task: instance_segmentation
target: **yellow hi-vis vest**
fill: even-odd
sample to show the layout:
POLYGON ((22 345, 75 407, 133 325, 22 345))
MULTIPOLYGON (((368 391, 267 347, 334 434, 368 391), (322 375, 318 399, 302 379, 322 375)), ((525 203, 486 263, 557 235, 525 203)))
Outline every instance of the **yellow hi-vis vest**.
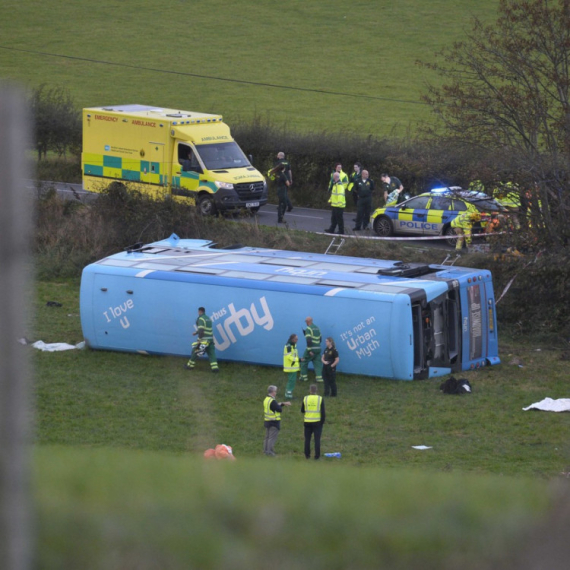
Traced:
MULTIPOLYGON (((346 188, 349 184, 349 178, 347 174, 343 171, 341 170, 339 174, 340 178, 340 181, 346 188)), ((331 189, 334 184, 334 173, 335 172, 331 173, 329 187, 331 189)))
POLYGON ((503 206, 512 211, 518 211, 521 206, 520 191, 516 184, 508 182, 493 191, 493 197, 503 206))
POLYGON ((450 226, 454 228, 458 227, 464 229, 471 229, 474 223, 481 220, 481 214, 477 209, 473 207, 473 209, 469 209, 459 215, 451 222, 450 226))
POLYGON ((338 207, 343 208, 346 206, 345 193, 345 189, 344 185, 340 182, 332 184, 331 196, 328 203, 331 203, 332 207, 338 207))
POLYGON ((278 412, 275 412, 270 409, 270 403, 276 398, 270 397, 272 396, 267 396, 264 401, 264 421, 280 421, 282 415, 278 412))
POLYGON ((322 397, 317 395, 309 395, 304 397, 304 422, 319 422, 321 419, 321 411, 322 397))
POLYGON ((286 344, 284 348, 283 359, 283 372, 295 372, 300 370, 298 351, 295 345, 286 344))

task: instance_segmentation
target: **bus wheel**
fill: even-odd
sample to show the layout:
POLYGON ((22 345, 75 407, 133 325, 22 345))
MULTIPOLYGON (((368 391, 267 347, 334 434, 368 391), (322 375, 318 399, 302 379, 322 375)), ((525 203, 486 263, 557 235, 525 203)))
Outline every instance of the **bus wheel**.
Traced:
POLYGON ((447 226, 444 231, 443 234, 445 236, 450 236, 446 241, 447 244, 451 246, 456 247, 455 246, 457 242, 457 235, 454 230, 451 226, 447 226))
POLYGON ((216 214, 216 208, 212 197, 207 194, 202 194, 198 199, 197 205, 200 215, 205 216, 210 216, 216 214))
POLYGON ((390 237, 393 233, 393 229, 391 220, 385 216, 380 216, 374 220, 373 227, 375 232, 378 236, 385 237, 390 237))

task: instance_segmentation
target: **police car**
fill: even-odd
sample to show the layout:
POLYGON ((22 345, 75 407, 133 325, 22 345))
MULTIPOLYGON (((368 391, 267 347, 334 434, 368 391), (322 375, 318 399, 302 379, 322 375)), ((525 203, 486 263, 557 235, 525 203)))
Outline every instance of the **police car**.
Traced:
MULTIPOLYGON (((449 187, 447 188, 438 188, 409 199, 399 204, 382 208, 376 209, 371 216, 371 223, 376 234, 382 237, 386 237, 398 234, 417 236, 450 236, 448 243, 455 244, 455 233, 451 223, 457 216, 468 210, 490 213, 495 212, 505 212, 506 210, 498 201, 483 193, 474 191, 464 190, 459 187, 449 187)), ((483 230, 482 226, 478 223, 473 227, 474 234, 483 230)))

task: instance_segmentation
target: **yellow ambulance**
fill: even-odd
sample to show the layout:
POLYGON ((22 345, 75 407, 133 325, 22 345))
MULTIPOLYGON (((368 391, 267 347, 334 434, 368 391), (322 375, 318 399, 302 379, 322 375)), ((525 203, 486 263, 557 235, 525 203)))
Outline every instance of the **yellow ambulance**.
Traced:
POLYGON ((127 187, 160 198, 168 196, 196 205, 202 215, 244 208, 254 212, 267 203, 267 184, 265 178, 253 166, 230 134, 230 128, 221 120, 223 116, 134 104, 104 107, 84 108, 83 113, 83 143, 82 162, 83 186, 86 191, 101 192, 112 182, 119 181, 127 187))

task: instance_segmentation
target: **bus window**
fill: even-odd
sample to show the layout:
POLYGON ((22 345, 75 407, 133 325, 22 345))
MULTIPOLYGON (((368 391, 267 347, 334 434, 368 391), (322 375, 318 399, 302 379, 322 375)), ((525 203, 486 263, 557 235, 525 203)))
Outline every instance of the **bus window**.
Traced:
POLYGON ((422 314, 421 304, 415 303, 412 307, 413 338, 414 344, 414 374, 418 374, 424 369, 424 344, 423 337, 422 314))
POLYGON ((449 292, 446 302, 447 336, 449 360, 452 366, 457 360, 460 350, 460 325, 459 309, 456 289, 449 292))
POLYGON ((434 343, 433 360, 435 365, 441 364, 442 365, 447 364, 448 360, 447 353, 447 348, 445 338, 443 307, 443 303, 432 303, 433 343, 434 343))

